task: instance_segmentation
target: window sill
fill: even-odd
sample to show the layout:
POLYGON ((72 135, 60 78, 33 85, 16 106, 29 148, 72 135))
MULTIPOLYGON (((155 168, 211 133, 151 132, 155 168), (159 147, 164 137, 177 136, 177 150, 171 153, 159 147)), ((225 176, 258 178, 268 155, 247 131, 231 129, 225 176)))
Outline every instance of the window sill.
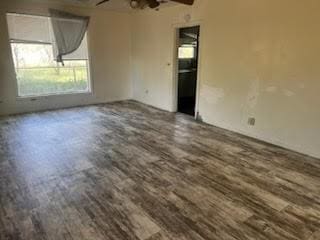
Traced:
POLYGON ((67 97, 83 95, 86 96, 93 96, 93 92, 91 91, 83 91, 85 92, 80 91, 82 92, 77 92, 61 93, 51 94, 43 95, 39 95, 31 96, 33 95, 27 96, 17 96, 16 99, 18 101, 35 101, 45 99, 47 99, 59 97, 67 97))

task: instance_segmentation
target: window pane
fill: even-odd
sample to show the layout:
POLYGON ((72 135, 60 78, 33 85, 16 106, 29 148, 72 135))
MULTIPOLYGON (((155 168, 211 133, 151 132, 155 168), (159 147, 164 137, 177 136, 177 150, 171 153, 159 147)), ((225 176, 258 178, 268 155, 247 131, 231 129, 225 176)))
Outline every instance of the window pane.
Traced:
POLYGON ((187 46, 188 47, 182 46, 184 47, 179 47, 179 51, 178 55, 179 59, 191 59, 195 57, 195 49, 192 45, 191 47, 187 46))
POLYGON ((65 60, 65 66, 62 66, 54 61, 53 47, 49 44, 37 44, 15 43, 11 43, 12 51, 16 70, 18 86, 18 92, 19 96, 32 96, 79 92, 89 92, 89 86, 88 60, 65 60))

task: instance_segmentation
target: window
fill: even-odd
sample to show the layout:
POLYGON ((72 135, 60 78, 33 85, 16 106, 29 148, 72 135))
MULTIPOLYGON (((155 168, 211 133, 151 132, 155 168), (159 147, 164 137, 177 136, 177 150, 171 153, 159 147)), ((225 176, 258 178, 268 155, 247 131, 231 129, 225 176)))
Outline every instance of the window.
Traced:
POLYGON ((79 49, 72 53, 63 57, 64 61, 64 66, 56 62, 56 49, 54 37, 49 17, 36 16, 16 14, 7 14, 8 27, 9 31, 10 41, 17 79, 18 92, 18 96, 22 97, 72 93, 86 92, 90 92, 90 80, 87 41, 87 37, 85 36, 79 49))
POLYGON ((183 46, 179 47, 178 54, 178 58, 181 59, 192 59, 196 57, 195 54, 195 47, 193 46, 187 45, 189 46, 183 46))

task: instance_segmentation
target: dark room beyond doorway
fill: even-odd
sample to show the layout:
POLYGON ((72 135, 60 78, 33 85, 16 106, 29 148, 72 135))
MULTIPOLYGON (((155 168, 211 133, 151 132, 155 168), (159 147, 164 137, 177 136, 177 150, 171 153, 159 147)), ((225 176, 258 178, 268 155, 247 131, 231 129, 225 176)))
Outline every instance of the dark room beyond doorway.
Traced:
POLYGON ((199 38, 200 26, 191 27, 183 28, 179 29, 178 62, 178 112, 179 112, 194 116, 195 114, 196 98, 197 86, 198 64, 198 58, 199 38))

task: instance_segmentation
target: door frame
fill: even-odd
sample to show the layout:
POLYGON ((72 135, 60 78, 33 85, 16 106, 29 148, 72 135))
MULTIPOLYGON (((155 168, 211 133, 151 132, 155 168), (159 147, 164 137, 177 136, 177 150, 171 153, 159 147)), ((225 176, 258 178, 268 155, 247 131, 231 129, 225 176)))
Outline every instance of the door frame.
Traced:
POLYGON ((173 75, 172 98, 172 112, 177 112, 178 110, 178 83, 179 77, 178 79, 179 73, 178 74, 179 68, 178 54, 179 42, 179 30, 182 28, 195 27, 199 26, 199 32, 198 51, 197 76, 196 95, 195 112, 195 116, 193 117, 197 118, 199 110, 200 85, 201 77, 201 71, 200 67, 201 67, 202 44, 201 40, 203 37, 203 30, 202 32, 203 25, 201 21, 193 21, 186 23, 182 23, 173 25, 174 44, 173 49, 173 75))

